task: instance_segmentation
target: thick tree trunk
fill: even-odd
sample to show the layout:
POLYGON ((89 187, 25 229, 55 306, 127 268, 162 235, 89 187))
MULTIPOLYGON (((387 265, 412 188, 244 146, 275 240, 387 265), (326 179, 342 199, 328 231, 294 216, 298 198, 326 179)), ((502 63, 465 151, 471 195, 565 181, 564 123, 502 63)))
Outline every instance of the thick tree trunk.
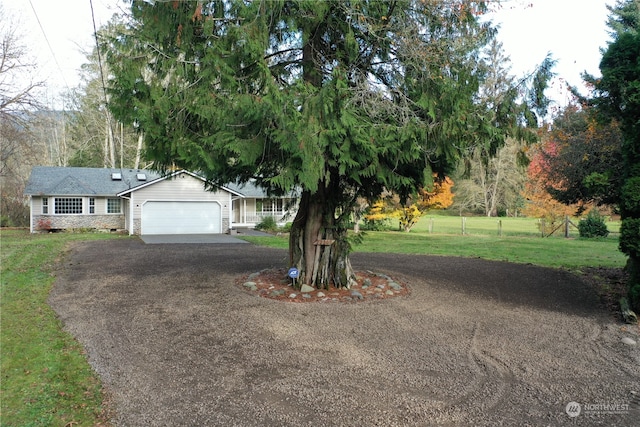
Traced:
POLYGON ((327 289, 331 285, 340 288, 350 288, 356 279, 348 256, 349 252, 349 246, 346 240, 346 229, 336 228, 335 214, 330 203, 327 203, 322 191, 312 194, 306 191, 302 195, 298 212, 291 228, 289 249, 290 255, 290 266, 296 267, 300 272, 298 285, 306 284, 321 289, 327 289))
MULTIPOLYGON (((343 191, 337 187, 340 179, 336 171, 332 171, 331 187, 327 187, 327 183, 321 182, 317 191, 312 194, 308 191, 303 191, 298 212, 291 228, 289 245, 290 257, 290 266, 295 267, 299 270, 299 285, 305 284, 322 289, 327 289, 331 285, 340 288, 350 288, 355 281, 355 276, 348 257, 349 247, 346 237, 347 229, 338 226, 336 219, 336 205, 331 198, 343 191)), ((319 30, 321 19, 317 19, 315 23, 310 21, 310 26, 303 29, 303 46, 302 50, 303 80, 311 86, 321 89, 323 80, 323 60, 320 53, 325 42, 322 38, 324 32, 319 30)))

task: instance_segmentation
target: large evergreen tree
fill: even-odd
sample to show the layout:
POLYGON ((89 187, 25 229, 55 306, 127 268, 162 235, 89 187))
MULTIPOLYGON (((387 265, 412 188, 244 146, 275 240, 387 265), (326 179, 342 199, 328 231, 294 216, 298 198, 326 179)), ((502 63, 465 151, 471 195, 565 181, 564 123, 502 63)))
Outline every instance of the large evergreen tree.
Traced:
POLYGON ((525 102, 518 102, 516 88, 490 105, 480 99, 478 91, 487 71, 481 52, 496 32, 477 18, 485 11, 485 2, 465 0, 436 1, 422 0, 263 0, 154 1, 132 0, 132 20, 128 28, 116 37, 104 41, 111 72, 111 108, 119 119, 132 123, 145 135, 147 157, 160 169, 181 167, 201 172, 215 185, 253 179, 272 194, 301 190, 299 209, 290 233, 290 264, 300 269, 300 282, 319 287, 349 287, 354 279, 348 256, 347 225, 352 209, 362 197, 373 201, 386 189, 404 198, 454 169, 457 162, 476 142, 499 147, 507 135, 528 136, 521 130, 537 120, 525 102))
POLYGON ((628 257, 628 269, 631 274, 630 293, 632 305, 640 311, 640 0, 619 1, 615 6, 609 8, 611 13, 608 24, 612 31, 613 40, 604 51, 600 66, 602 78, 597 80, 587 75, 587 79, 595 85, 596 93, 592 101, 606 120, 616 120, 620 123, 622 135, 622 155, 624 160, 619 205, 622 218, 620 242, 620 248, 628 257))

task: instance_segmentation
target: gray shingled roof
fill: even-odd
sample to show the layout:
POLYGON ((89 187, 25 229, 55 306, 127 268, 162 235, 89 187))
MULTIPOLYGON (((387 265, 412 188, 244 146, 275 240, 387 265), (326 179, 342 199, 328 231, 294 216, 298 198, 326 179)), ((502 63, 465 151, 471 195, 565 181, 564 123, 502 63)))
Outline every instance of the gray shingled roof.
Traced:
MULTIPOLYGON (((114 196, 131 189, 148 183, 163 176, 159 172, 145 170, 109 168, 59 167, 38 166, 33 168, 24 193, 29 195, 92 196, 114 196), (121 173, 122 180, 112 180, 112 173, 121 173), (147 179, 143 182, 137 179, 137 173, 144 173, 147 179)), ((249 198, 267 198, 266 192, 251 182, 240 185, 234 183, 226 185, 225 188, 249 198)))
MULTIPOLYGON (((242 184, 234 183, 230 183, 224 186, 227 188, 243 195, 248 198, 268 198, 267 192, 263 189, 257 186, 253 181, 250 181, 242 184)), ((299 190, 295 190, 289 195, 284 197, 300 197, 301 192, 299 190)))
POLYGON ((30 177, 24 192, 27 195, 57 195, 80 196, 92 195, 99 196, 113 196, 121 192, 138 186, 161 177, 160 173, 144 170, 126 169, 67 167, 51 167, 37 166, 32 169, 30 177), (112 180, 112 173, 121 173, 122 180, 112 180), (137 179, 137 173, 144 173, 147 179, 143 182, 137 179))
POLYGON ((226 187, 249 198, 265 198, 267 197, 266 193, 263 189, 258 187, 252 182, 248 182, 243 184, 231 183, 226 185, 226 187))

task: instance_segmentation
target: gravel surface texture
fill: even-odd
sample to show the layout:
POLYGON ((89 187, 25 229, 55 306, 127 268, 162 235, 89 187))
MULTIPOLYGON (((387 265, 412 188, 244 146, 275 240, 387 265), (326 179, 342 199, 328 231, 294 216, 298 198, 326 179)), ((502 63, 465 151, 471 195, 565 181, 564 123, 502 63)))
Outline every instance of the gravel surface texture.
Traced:
POLYGON ((640 425, 640 346, 623 343, 623 338, 639 341, 637 328, 623 325, 601 306, 591 287, 568 272, 524 265, 455 258, 385 254, 352 254, 353 268, 384 273, 410 286, 410 293, 394 298, 346 303, 293 303, 260 297, 238 285, 238 278, 266 269, 287 267, 287 252, 245 244, 145 244, 137 238, 76 244, 64 260, 49 300, 68 330, 85 346, 88 358, 111 396, 115 426, 473 426, 640 425), (580 403, 581 414, 570 417, 565 410, 570 402, 580 403))

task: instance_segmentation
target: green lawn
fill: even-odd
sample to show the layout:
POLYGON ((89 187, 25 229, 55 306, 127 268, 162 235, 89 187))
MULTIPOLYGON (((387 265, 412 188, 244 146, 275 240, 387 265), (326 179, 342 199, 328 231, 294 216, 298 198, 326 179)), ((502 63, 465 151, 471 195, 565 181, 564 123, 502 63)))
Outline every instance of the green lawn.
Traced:
POLYGON ((39 235, 32 235, 26 230, 1 230, 0 235, 1 275, 0 280, 0 295, 2 306, 0 317, 0 368, 1 376, 0 395, 1 425, 21 427, 34 426, 91 426, 100 425, 103 399, 100 382, 88 364, 81 345, 62 329, 61 323, 46 302, 53 283, 56 263, 64 253, 69 241, 126 238, 107 234, 72 234, 66 233, 39 235))
MULTIPOLYGON (((532 218, 516 217, 493 218, 483 217, 467 217, 464 219, 465 229, 465 234, 470 235, 481 235, 498 236, 500 228, 503 236, 541 237, 541 233, 539 227, 540 220, 532 218)), ((449 234, 462 234, 462 230, 463 218, 458 216, 451 216, 434 214, 430 214, 421 218, 411 231, 418 233, 449 234)), ((609 221, 607 226, 613 237, 617 237, 619 231, 620 221, 609 221)), ((570 226, 570 237, 578 237, 579 233, 575 227, 570 226)), ((563 236, 564 228, 561 227, 556 233, 556 236, 563 236)), ((572 217, 571 221, 577 226, 578 220, 572 217)))
MULTIPOLYGON (((525 218, 501 218, 471 217, 466 219, 466 234, 462 236, 462 221, 461 217, 441 216, 426 216, 408 233, 396 231, 365 232, 363 244, 353 246, 354 252, 381 252, 434 255, 472 257, 522 263, 528 263, 550 267, 578 268, 590 266, 615 267, 624 267, 627 258, 618 251, 618 235, 619 223, 609 223, 608 227, 611 232, 608 238, 592 239, 579 239, 577 230, 572 228, 569 239, 556 236, 541 238, 537 226, 537 220, 525 218), (502 236, 498 235, 498 220, 502 221, 502 236)), ((288 248, 287 236, 274 236, 272 237, 242 237, 246 240, 257 244, 281 248, 288 248)))

